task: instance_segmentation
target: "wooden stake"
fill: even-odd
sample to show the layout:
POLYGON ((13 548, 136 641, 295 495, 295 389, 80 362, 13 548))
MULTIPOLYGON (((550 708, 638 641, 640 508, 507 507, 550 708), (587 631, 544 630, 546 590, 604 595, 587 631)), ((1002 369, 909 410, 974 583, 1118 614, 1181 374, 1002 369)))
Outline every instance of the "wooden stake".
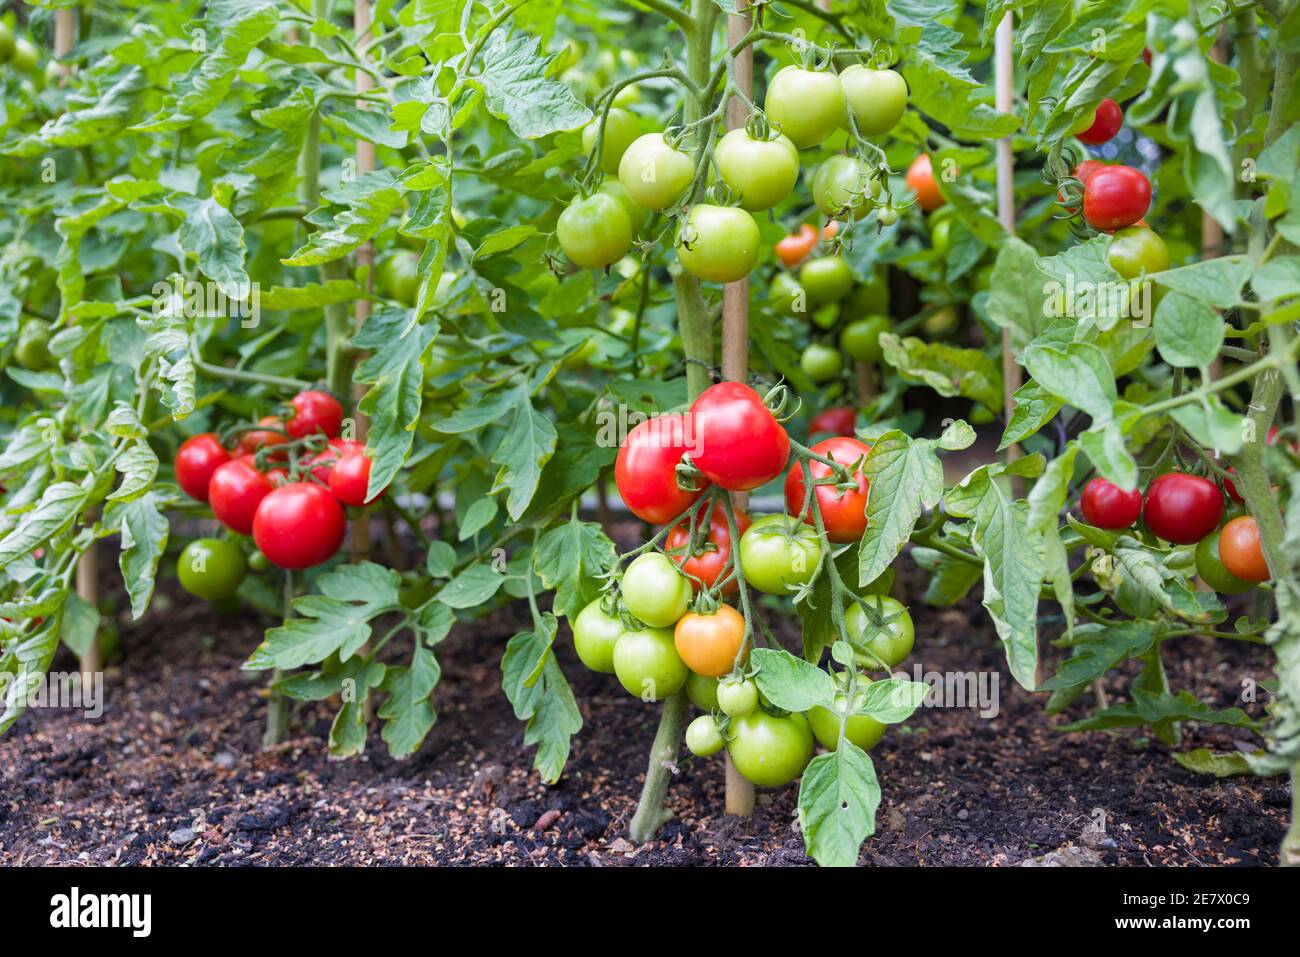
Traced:
MULTIPOLYGON (((352 523, 350 557, 353 562, 364 561, 370 552, 369 515, 367 511, 365 519, 352 523)), ((356 149, 356 170, 358 177, 374 170, 376 166, 376 149, 372 142, 358 138, 356 149)), ((356 441, 365 444, 369 421, 356 407, 366 390, 364 386, 354 383, 353 392, 356 441)), ((354 35, 361 36, 371 25, 371 0, 354 0, 354 35)), ((366 279, 365 288, 368 293, 373 285, 373 269, 375 254, 373 243, 368 241, 357 249, 356 260, 358 269, 368 266, 372 269, 366 279)), ((355 326, 359 331, 369 316, 371 303, 366 299, 358 299, 355 304, 355 326)), ((358 93, 364 93, 373 86, 373 78, 363 70, 355 70, 355 86, 358 93)), ((356 103, 358 109, 368 109, 367 101, 359 99, 356 103)), ((364 52, 357 55, 364 57, 364 52)))
MULTIPOLYGON (((749 282, 748 277, 723 287, 722 371, 725 379, 744 382, 748 380, 748 316, 749 282)), ((729 754, 725 756, 725 808, 727 813, 746 818, 752 815, 755 801, 755 787, 735 769, 729 754)), ((736 0, 737 13, 728 16, 728 45, 734 45, 750 31, 753 15, 747 11, 748 0, 736 0)), ((735 58, 734 71, 737 84, 747 98, 753 96, 753 49, 751 45, 735 58)), ((733 96, 727 106, 727 129, 742 128, 748 120, 748 109, 742 98, 733 96)), ((744 510, 748 507, 748 494, 732 493, 732 508, 744 510)), ((733 543, 733 549, 738 548, 738 543, 733 543)))
MULTIPOLYGON (((1013 112, 1013 26, 1011 13, 1007 12, 998 26, 995 37, 995 106, 999 112, 1013 112)), ((1016 231, 1016 221, 1014 197, 1014 160, 1011 137, 1007 136, 998 140, 996 145, 998 217, 1004 228, 1013 236, 1016 231)), ((1013 395, 1022 383, 1022 370, 1015 361, 1009 329, 1004 327, 1002 334, 1002 367, 1004 383, 1004 412, 1006 421, 1010 421, 1015 405, 1013 395)), ((1021 451, 1017 443, 1006 448, 1007 463, 1020 457, 1021 451)), ((1020 495, 1022 484, 1018 480, 1012 483, 1020 495)))

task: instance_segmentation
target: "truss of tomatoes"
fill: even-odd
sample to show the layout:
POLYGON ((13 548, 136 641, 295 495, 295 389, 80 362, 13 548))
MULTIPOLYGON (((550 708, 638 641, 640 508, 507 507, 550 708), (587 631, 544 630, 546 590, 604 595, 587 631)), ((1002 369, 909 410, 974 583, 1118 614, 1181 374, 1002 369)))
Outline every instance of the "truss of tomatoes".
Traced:
POLYGON ((285 417, 267 416, 258 423, 260 427, 244 431, 235 447, 227 448, 215 433, 201 433, 186 440, 178 451, 174 465, 178 484, 191 497, 209 504, 215 517, 232 532, 252 536, 259 551, 271 562, 285 569, 306 569, 330 560, 341 547, 346 529, 345 506, 362 507, 375 501, 383 492, 367 500, 371 463, 363 444, 339 438, 344 410, 334 397, 320 390, 306 390, 295 395, 289 403, 292 412, 285 417), (288 468, 293 452, 303 450, 292 471, 288 468))
MULTIPOLYGON (((863 470, 869 447, 852 436, 832 436, 811 447, 817 457, 790 470, 784 485, 787 512, 751 520, 744 512, 700 502, 709 488, 749 492, 779 477, 790 461, 791 440, 762 398, 748 385, 724 382, 704 391, 685 414, 665 414, 640 423, 628 435, 616 459, 614 480, 631 512, 651 524, 669 525, 662 550, 640 553, 622 573, 617 600, 610 594, 589 603, 573 620, 574 643, 580 659, 592 670, 614 674, 629 693, 651 703, 683 690, 705 712, 686 729, 687 748, 702 757, 726 748, 739 772, 758 786, 775 787, 796 779, 812 757, 815 740, 834 750, 840 738, 841 715, 819 708, 803 714, 782 714, 763 701, 746 670, 749 644, 745 618, 723 599, 737 592, 741 574, 749 587, 776 595, 793 595, 817 575, 825 546, 814 526, 817 513, 830 543, 852 542, 863 537, 869 484, 863 470)), ((895 667, 912 651, 914 633, 908 610, 888 596, 871 594, 848 608, 845 621, 861 667, 895 667)), ((848 714, 847 737, 865 749, 879 741, 885 726, 863 715, 848 714)), ((857 687, 871 683, 863 674, 857 687)))
POLYGON ((1177 545, 1196 545, 1195 557, 1198 575, 1216 591, 1227 594, 1242 592, 1272 578, 1260 542, 1257 520, 1249 515, 1234 516, 1220 526, 1225 514, 1225 495, 1217 484, 1205 476, 1171 471, 1153 478, 1144 493, 1138 489, 1126 490, 1099 476, 1090 480, 1081 492, 1080 509, 1085 521, 1098 528, 1117 530, 1130 528, 1141 518, 1147 529, 1159 538, 1177 545))

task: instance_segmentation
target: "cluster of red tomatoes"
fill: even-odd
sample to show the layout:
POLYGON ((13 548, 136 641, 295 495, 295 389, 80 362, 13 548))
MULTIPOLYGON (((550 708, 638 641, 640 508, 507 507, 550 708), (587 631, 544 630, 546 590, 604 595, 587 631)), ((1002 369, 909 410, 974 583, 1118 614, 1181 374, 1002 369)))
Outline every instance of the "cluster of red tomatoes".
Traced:
MULTIPOLYGON (((1220 526, 1225 514, 1225 496, 1217 484, 1207 477, 1187 473, 1171 472, 1157 476, 1148 486, 1144 495, 1139 489, 1125 490, 1101 477, 1091 479, 1083 489, 1080 505, 1084 520, 1097 527, 1114 530, 1130 528, 1141 518, 1147 529, 1159 538, 1177 545, 1196 545, 1195 557, 1198 574, 1215 591, 1228 594, 1243 592, 1272 577, 1262 550, 1256 518, 1239 514, 1220 526)), ((1225 482, 1232 497, 1240 501, 1230 482, 1225 482)))
MULTIPOLYGON (((857 541, 865 533, 868 483, 862 468, 869 448, 853 437, 836 436, 814 445, 808 469, 814 483, 810 495, 801 462, 785 480, 786 512, 752 520, 742 512, 700 501, 711 486, 730 491, 751 491, 777 478, 788 466, 791 444, 787 433, 757 393, 746 384, 720 383, 703 392, 686 413, 662 415, 637 425, 628 435, 615 462, 615 480, 622 499, 632 512, 651 524, 670 525, 662 550, 647 551, 633 559, 620 579, 621 608, 608 597, 590 602, 573 621, 575 646, 581 660, 594 671, 614 674, 628 692, 653 702, 685 688, 697 706, 712 713, 700 717, 688 728, 687 744, 695 754, 713 754, 726 744, 738 771, 759 786, 778 786, 796 778, 811 757, 814 737, 832 749, 839 741, 840 715, 814 708, 806 715, 773 713, 745 672, 748 646, 745 617, 722 597, 736 594, 741 576, 749 587, 775 595, 794 595, 815 578, 825 554, 812 497, 829 542, 857 541)), ((914 642, 913 624, 904 606, 886 595, 871 593, 854 602, 845 614, 846 627, 863 666, 893 668, 909 654, 914 642)), ((885 727, 859 714, 848 718, 849 738, 865 748, 877 742, 885 727)))
MULTIPOLYGON (((192 498, 208 503, 218 521, 233 533, 252 536, 258 550, 268 561, 286 569, 302 569, 321 564, 335 555, 343 542, 346 526, 345 506, 364 506, 375 500, 366 498, 371 466, 364 444, 339 438, 343 420, 343 409, 336 399, 323 391, 307 390, 296 394, 290 402, 292 413, 286 417, 266 416, 254 428, 243 431, 234 449, 227 448, 215 433, 201 433, 186 440, 178 451, 174 466, 178 484, 192 498)), ((208 593, 227 590, 221 582, 236 576, 199 575, 207 557, 196 562, 181 561, 182 584, 203 597, 221 597, 208 593)), ((233 544, 205 538, 203 546, 212 552, 229 552, 233 544)))

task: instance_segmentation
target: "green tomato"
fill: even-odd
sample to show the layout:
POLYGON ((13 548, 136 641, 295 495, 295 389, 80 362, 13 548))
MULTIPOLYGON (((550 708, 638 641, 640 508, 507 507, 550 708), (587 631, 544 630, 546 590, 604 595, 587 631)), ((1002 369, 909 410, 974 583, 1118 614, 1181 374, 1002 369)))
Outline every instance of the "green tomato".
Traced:
POLYGON ((586 198, 575 201, 560 214, 556 227, 557 238, 567 259, 582 268, 603 268, 617 261, 627 254, 631 247, 632 229, 628 216, 619 200, 607 194, 596 193, 586 198))
POLYGON ((178 577, 183 588, 193 595, 211 601, 227 598, 235 593, 246 574, 246 562, 238 545, 227 539, 202 538, 189 542, 182 551, 177 562, 178 577))
POLYGON ((932 247, 940 259, 946 259, 951 243, 950 233, 951 229, 951 222, 949 218, 945 217, 936 220, 932 218, 930 228, 930 235, 932 247))
POLYGON ((876 70, 855 63, 842 71, 839 76, 848 106, 853 114, 858 131, 865 136, 881 135, 892 129, 902 117, 906 109, 908 97, 907 85, 901 75, 890 69, 876 70))
POLYGON ((876 209, 877 220, 882 227, 890 227, 897 223, 899 218, 899 214, 896 208, 892 206, 883 206, 876 209))
POLYGON ((1107 250, 1107 258, 1111 267, 1127 280, 1164 271, 1170 267, 1170 256, 1166 245, 1161 237, 1148 227, 1137 225, 1132 225, 1116 231, 1112 237, 1107 250))
POLYGON ((634 559, 623 574, 621 590, 624 601, 630 613, 641 622, 653 628, 661 628, 675 624, 685 613, 693 594, 690 582, 667 556, 659 552, 651 552, 634 559))
POLYGON ((266 557, 260 550, 255 549, 247 559, 247 564, 249 569, 255 572, 260 573, 267 571, 271 565, 266 557))
POLYGON ((617 617, 606 614, 601 607, 601 599, 596 599, 585 606, 572 622, 575 649, 580 659, 589 669, 601 673, 614 673, 613 653, 616 642, 626 629, 617 617))
POLYGON ((924 319, 921 325, 922 330, 929 336, 933 338, 943 338, 955 333, 960 323, 959 316, 955 307, 951 305, 946 305, 937 309, 924 319))
MULTIPOLYGON (((615 107, 611 107, 606 118, 600 162, 600 169, 605 173, 614 174, 618 172, 621 159, 627 149, 640 135, 640 127, 636 116, 627 110, 615 107)), ((583 130, 582 141, 584 150, 590 155, 594 150, 600 118, 598 114, 583 130)))
POLYGON ((719 709, 718 695, 719 679, 699 675, 691 671, 687 678, 686 689, 689 699, 699 709, 706 712, 711 712, 719 709))
POLYGON ((9 64, 18 72, 29 74, 34 74, 38 71, 39 55, 37 48, 24 37, 19 37, 15 40, 13 53, 9 64))
MULTIPOLYGON (((809 709, 806 716, 813 732, 819 743, 829 750, 834 751, 838 748, 841 717, 848 709, 848 700, 846 694, 838 693, 835 698, 835 710, 831 710, 820 706, 815 706, 809 709)), ((886 730, 886 725, 867 715, 849 715, 845 729, 845 737, 860 749, 869 750, 880 741, 886 730)), ((865 687, 856 693, 857 707, 861 707, 866 696, 865 687)), ((857 679, 860 685, 871 684, 871 678, 861 674, 857 679)))
POLYGON ((5 21, 0 21, 0 63, 5 63, 11 58, 15 50, 16 43, 14 34, 11 27, 5 21))
POLYGON ((891 325, 887 317, 879 314, 851 322, 842 330, 840 342, 841 347, 853 360, 874 364, 878 364, 883 359, 883 352, 879 342, 879 335, 890 331, 891 325))
POLYGON ((732 718, 742 717, 754 711, 758 704, 758 690, 755 681, 746 678, 739 680, 731 679, 718 681, 716 696, 718 709, 732 718))
POLYGON ((799 169, 798 150, 787 137, 779 134, 768 140, 753 139, 743 127, 729 131, 715 147, 714 158, 723 181, 739 195, 742 208, 752 211, 769 209, 783 200, 793 189, 797 181, 799 169))
POLYGON ((879 273, 873 272, 869 279, 857 287, 846 302, 849 318, 858 318, 875 314, 888 315, 890 311, 890 294, 888 282, 884 276, 879 273))
POLYGON ((700 757, 706 757, 717 753, 724 747, 725 742, 712 715, 702 715, 697 717, 688 725, 685 735, 685 740, 688 750, 693 754, 700 757))
POLYGON ((811 316, 811 320, 814 325, 823 330, 831 330, 838 324, 839 318, 839 309, 833 304, 829 304, 814 311, 811 316))
POLYGON ((809 304, 814 307, 840 300, 852 290, 855 280, 851 269, 842 256, 825 256, 809 260, 803 265, 799 274, 800 284, 806 291, 809 304))
POLYGON ((995 267, 995 263, 987 263, 976 270, 972 277, 971 284, 974 292, 979 292, 988 290, 991 285, 992 277, 995 267))
POLYGON ((808 312, 808 296, 806 291, 790 273, 781 271, 774 276, 769 291, 769 298, 773 312, 778 315, 803 316, 808 312))
POLYGON ((971 424, 976 425, 988 424, 994 421, 996 417, 996 413, 981 403, 974 403, 969 414, 969 420, 971 424))
POLYGON ((420 283, 418 267, 420 257, 416 253, 404 250, 397 250, 381 261, 376 269, 375 280, 380 293, 386 298, 393 299, 408 306, 414 306, 420 283))
POLYGON ((868 213, 872 207, 871 201, 880 195, 880 182, 875 179, 868 179, 869 169, 858 159, 844 155, 835 155, 824 161, 814 174, 811 185, 812 196, 819 210, 828 217, 841 218, 850 214, 856 219, 860 219, 868 213))
POLYGON ((618 680, 629 693, 647 702, 659 701, 675 693, 685 685, 689 670, 676 652, 673 628, 652 628, 635 631, 624 631, 619 637, 613 650, 613 668, 618 680))
POLYGON ((813 753, 813 736, 806 719, 800 714, 777 717, 758 710, 735 720, 731 726, 732 739, 727 747, 736 770, 758 787, 779 787, 796 779, 808 765, 813 753))
POLYGON ((821 541, 813 527, 790 516, 778 514, 766 516, 755 521, 741 537, 740 562, 747 583, 763 592, 780 595, 792 594, 814 577, 820 561, 822 550, 821 541))
POLYGON ((883 622, 880 627, 874 625, 861 604, 855 601, 845 614, 845 625, 852 644, 869 652, 855 655, 864 666, 879 666, 878 658, 891 668, 896 666, 908 656, 914 646, 914 626, 910 615, 905 607, 895 599, 885 596, 874 595, 864 599, 883 622))
POLYGON ((33 371, 41 371, 50 367, 54 361, 48 347, 51 336, 51 328, 49 323, 40 318, 30 318, 22 323, 13 357, 20 367, 33 371))
POLYGON ((791 65, 783 68, 774 76, 768 87, 764 104, 765 111, 770 121, 779 125, 782 132, 801 150, 820 144, 839 128, 844 121, 846 105, 844 91, 837 76, 832 73, 805 70, 791 65))
POLYGON ((843 358, 838 350, 820 343, 813 343, 806 347, 801 356, 800 365, 805 374, 814 382, 820 384, 830 381, 839 376, 843 369, 843 358))
POLYGON ((630 196, 617 178, 608 178, 602 184, 596 192, 610 196, 618 201, 627 215, 631 228, 633 236, 639 234, 646 224, 649 217, 649 211, 633 202, 630 196))
POLYGON ((1243 593, 1255 587, 1254 583, 1236 576, 1224 566, 1220 554, 1220 532, 1216 531, 1200 540, 1195 549, 1195 565, 1198 574, 1205 583, 1216 592, 1222 594, 1236 594, 1243 593))
POLYGON ((638 137, 624 152, 618 170, 619 180, 635 204, 649 210, 663 210, 677 203, 691 184, 695 171, 694 162, 688 154, 668 145, 661 133, 650 133, 638 137))
POLYGON ((723 283, 735 282, 748 276, 757 262, 760 245, 759 229, 751 214, 740 208, 697 204, 691 208, 678 232, 676 243, 678 260, 685 271, 701 279, 723 283))

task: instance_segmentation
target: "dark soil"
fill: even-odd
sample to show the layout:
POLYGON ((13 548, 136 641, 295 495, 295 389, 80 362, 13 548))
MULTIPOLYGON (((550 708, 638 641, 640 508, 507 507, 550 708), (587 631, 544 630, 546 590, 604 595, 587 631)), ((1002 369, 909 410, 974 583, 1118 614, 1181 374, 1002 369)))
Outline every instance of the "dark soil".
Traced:
MULTIPOLYGON (((31 711, 0 744, 0 864, 217 864, 808 865, 796 824, 794 787, 760 793, 756 813, 747 822, 724 816, 721 760, 684 760, 668 797, 677 818, 644 847, 628 843, 624 830, 636 803, 659 710, 625 695, 612 678, 589 673, 576 662, 565 626, 558 654, 582 704, 584 722, 562 781, 547 788, 531 769, 532 754, 500 688, 499 660, 506 641, 524 622, 513 609, 458 628, 437 650, 444 672, 436 693, 439 721, 414 759, 393 761, 375 732, 366 756, 342 763, 328 760, 324 745, 333 711, 324 703, 296 710, 288 743, 270 754, 261 751, 263 677, 238 670, 266 626, 254 616, 222 617, 166 588, 144 623, 123 630, 124 663, 109 669, 104 717, 90 722, 74 711, 31 711)), ((1132 732, 1065 735, 1053 729, 1093 705, 1091 693, 1066 716, 1044 717, 1041 696, 1030 696, 1011 682, 987 616, 975 601, 942 611, 915 602, 918 658, 927 670, 989 671, 999 675, 1000 712, 987 720, 970 708, 923 709, 872 751, 883 789, 877 833, 863 848, 862 863, 870 865, 1011 865, 1037 858, 1106 865, 1273 865, 1290 798, 1285 778, 1203 778, 1176 765, 1165 748, 1132 732), (1104 832, 1088 826, 1104 817, 1104 832)), ((1168 657, 1171 683, 1220 708, 1238 704, 1243 681, 1271 678, 1267 648, 1184 639, 1168 657)), ((1226 750, 1259 742, 1243 730, 1191 727, 1182 746, 1226 750)), ((1111 676, 1107 689, 1121 701, 1127 677, 1111 676)), ((1243 706, 1262 717, 1262 702, 1243 706)))

